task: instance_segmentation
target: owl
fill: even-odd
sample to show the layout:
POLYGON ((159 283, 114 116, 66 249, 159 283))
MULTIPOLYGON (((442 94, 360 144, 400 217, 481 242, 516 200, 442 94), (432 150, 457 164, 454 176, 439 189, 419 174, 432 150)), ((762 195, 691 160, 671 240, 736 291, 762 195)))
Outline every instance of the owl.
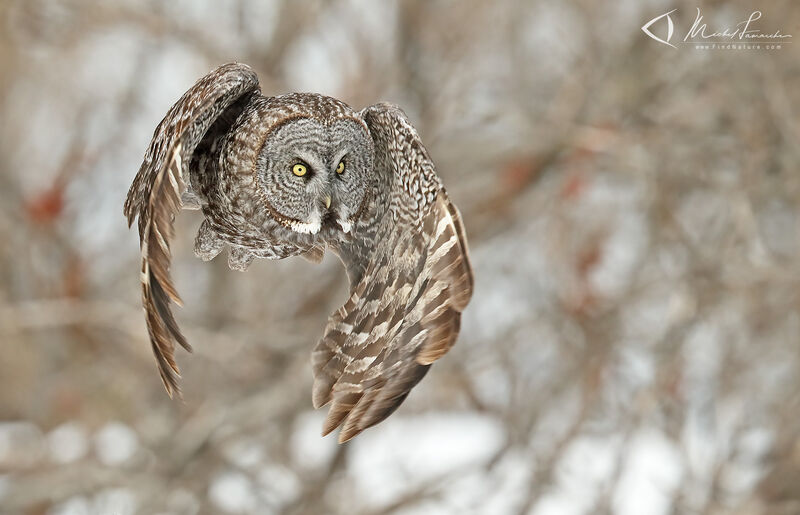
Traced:
POLYGON ((160 374, 168 394, 178 393, 179 370, 174 357, 175 343, 191 351, 173 316, 172 304, 182 304, 170 276, 174 216, 182 209, 201 209, 204 216, 194 243, 195 254, 207 262, 227 247, 229 268, 243 272, 255 258, 280 259, 300 255, 318 263, 328 249, 341 259, 349 279, 350 293, 346 303, 333 313, 312 354, 314 408, 331 403, 323 428, 323 436, 341 426, 339 441, 344 442, 392 414, 437 359, 449 350, 458 337, 461 314, 472 296, 473 278, 466 237, 459 211, 449 199, 423 143, 401 108, 384 102, 356 111, 336 98, 310 93, 294 93, 269 97, 261 94, 256 73, 245 64, 232 63, 221 66, 196 82, 167 113, 156 129, 123 208, 130 227, 138 216, 141 257, 140 275, 146 324, 160 374))

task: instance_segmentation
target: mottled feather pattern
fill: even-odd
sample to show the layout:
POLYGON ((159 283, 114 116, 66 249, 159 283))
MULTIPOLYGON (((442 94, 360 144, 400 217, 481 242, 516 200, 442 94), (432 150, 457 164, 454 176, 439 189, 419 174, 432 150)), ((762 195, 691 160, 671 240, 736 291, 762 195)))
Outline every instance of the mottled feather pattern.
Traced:
POLYGON ((178 387, 179 369, 174 358, 174 341, 190 351, 189 345, 175 322, 170 303, 182 303, 172 283, 169 271, 171 259, 170 242, 173 237, 173 224, 175 216, 181 208, 181 196, 186 190, 186 165, 205 132, 218 115, 244 92, 258 90, 257 76, 249 67, 233 63, 220 68, 201 79, 174 104, 157 128, 142 165, 128 193, 124 208, 129 226, 138 215, 141 252, 141 270, 142 298, 149 333, 159 370, 167 392, 172 396, 174 392, 181 395, 178 387))
MULTIPOLYGON (((458 212, 449 200, 420 139, 402 111, 394 106, 382 104, 368 108, 365 118, 376 141, 376 160, 380 199, 371 218, 381 221, 374 241, 379 242, 374 251, 360 257, 369 263, 346 304, 332 316, 313 356, 315 381, 313 395, 314 407, 332 402, 322 433, 329 432, 343 424, 339 439, 345 441, 391 414, 426 373, 430 364, 444 354, 454 343, 460 329, 460 314, 471 296, 473 283, 466 242, 458 212)), ((356 242, 365 241, 356 233, 356 242)))
POLYGON ((178 368, 174 358, 174 342, 190 349, 174 319, 170 304, 181 302, 169 276, 174 218, 181 207, 202 209, 204 218, 195 240, 195 254, 209 261, 229 246, 228 264, 231 269, 244 271, 255 258, 279 259, 297 255, 318 263, 328 248, 344 263, 352 288, 347 302, 330 317, 325 332, 311 356, 315 381, 312 398, 315 407, 331 403, 322 434, 341 426, 340 443, 391 415, 435 362, 453 346, 460 328, 460 317, 472 294, 473 280, 466 238, 460 216, 445 191, 422 141, 402 110, 392 104, 376 104, 357 113, 338 99, 300 92, 266 98, 259 93, 256 75, 249 67, 236 63, 222 66, 196 83, 170 110, 159 125, 124 205, 129 224, 138 216, 142 256, 143 304, 152 345, 167 392, 177 392, 178 368), (299 178, 290 172, 299 161, 310 172, 299 178), (348 171, 342 174, 334 171, 338 163, 348 171))

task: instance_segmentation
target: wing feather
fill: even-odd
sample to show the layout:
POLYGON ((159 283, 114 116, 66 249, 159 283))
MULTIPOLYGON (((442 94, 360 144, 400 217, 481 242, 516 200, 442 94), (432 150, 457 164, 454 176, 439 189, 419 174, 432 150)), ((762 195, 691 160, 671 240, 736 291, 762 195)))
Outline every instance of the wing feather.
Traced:
MULTIPOLYGON (((187 186, 187 166, 198 144, 216 119, 236 101, 251 93, 258 91, 258 80, 254 71, 244 64, 230 63, 219 68, 202 78, 180 98, 157 127, 142 164, 129 191, 124 207, 129 227, 137 216, 140 240, 142 299, 148 331, 162 380, 169 395, 180 394, 178 386, 179 370, 174 358, 175 341, 187 350, 191 348, 179 329, 172 312, 171 303, 182 304, 170 275, 171 252, 170 245, 174 231, 173 226, 175 217, 183 205, 182 198, 192 199, 196 197, 187 186)), ((192 202, 187 208, 197 208, 192 202)))
POLYGON ((348 270, 365 270, 354 282, 350 298, 329 320, 326 330, 312 356, 314 375, 313 403, 316 408, 331 402, 323 430, 326 434, 341 426, 339 441, 344 442, 390 415, 428 371, 431 364, 445 354, 454 344, 460 330, 460 317, 472 294, 474 282, 465 233, 459 212, 449 199, 433 169, 433 165, 419 137, 400 109, 387 104, 380 104, 365 110, 365 119, 375 141, 378 182, 374 215, 380 219, 379 228, 364 230, 363 234, 375 234, 375 239, 364 244, 371 252, 343 251, 339 254, 348 270))

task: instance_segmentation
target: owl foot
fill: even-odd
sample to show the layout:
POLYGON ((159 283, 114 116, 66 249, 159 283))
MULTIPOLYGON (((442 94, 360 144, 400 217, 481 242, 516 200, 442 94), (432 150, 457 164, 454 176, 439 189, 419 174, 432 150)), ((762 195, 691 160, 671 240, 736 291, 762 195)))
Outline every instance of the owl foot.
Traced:
POLYGON ((256 256, 251 252, 241 247, 236 247, 232 246, 229 252, 228 265, 231 270, 242 271, 246 271, 256 256))
POLYGON ((314 246, 307 251, 300 254, 300 256, 304 258, 310 262, 315 264, 319 264, 322 260, 324 256, 324 248, 314 246))
POLYGON ((201 209, 201 203, 199 198, 191 189, 187 189, 182 193, 181 198, 182 209, 193 210, 197 210, 201 209))
POLYGON ((211 227, 210 221, 204 219, 198 231, 194 245, 194 251, 195 255, 204 261, 210 261, 220 253, 224 247, 225 243, 211 227))

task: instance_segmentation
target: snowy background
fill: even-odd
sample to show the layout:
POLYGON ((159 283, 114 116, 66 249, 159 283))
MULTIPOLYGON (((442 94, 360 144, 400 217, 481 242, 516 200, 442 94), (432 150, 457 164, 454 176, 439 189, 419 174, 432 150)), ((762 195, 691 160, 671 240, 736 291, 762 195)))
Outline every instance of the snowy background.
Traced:
POLYGON ((692 24, 698 4, 710 26, 732 26, 761 8, 758 29, 800 36, 800 7, 794 2, 578 1, 177 1, 1 0, 0 13, 0 514, 508 514, 537 515, 798 514, 800 501, 800 41, 786 42, 780 50, 702 50, 658 44, 639 30, 647 21, 673 8, 677 39, 692 24), (346 275, 332 256, 315 266, 302 260, 256 261, 245 276, 229 270, 222 258, 205 265, 190 250, 200 217, 188 211, 179 219, 173 271, 186 306, 177 317, 196 353, 179 352, 185 403, 169 401, 158 377, 142 315, 138 282, 138 241, 121 216, 123 199, 155 127, 171 104, 201 75, 233 59, 257 69, 264 92, 317 91, 341 98, 358 109, 384 99, 402 105, 420 132, 467 226, 476 277, 475 295, 464 315, 461 338, 392 417, 343 446, 319 435, 325 412, 312 410, 310 353, 330 313, 346 299, 346 275))

